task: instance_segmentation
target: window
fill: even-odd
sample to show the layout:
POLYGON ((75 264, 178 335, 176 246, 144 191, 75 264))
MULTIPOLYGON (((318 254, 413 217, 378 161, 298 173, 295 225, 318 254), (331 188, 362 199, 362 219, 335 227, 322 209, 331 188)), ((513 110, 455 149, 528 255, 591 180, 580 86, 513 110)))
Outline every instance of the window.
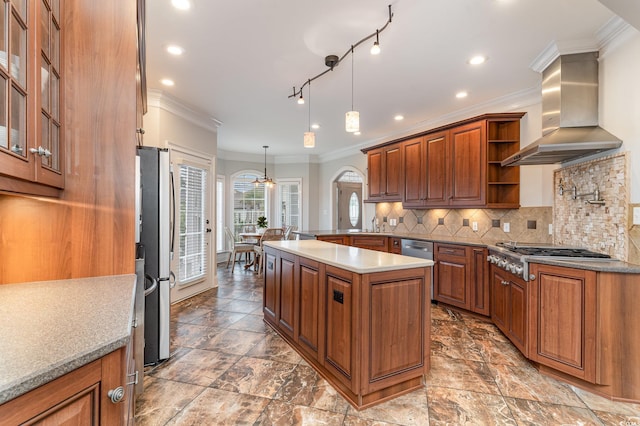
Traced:
POLYGON ((224 176, 218 176, 216 182, 216 251, 221 252, 225 250, 224 244, 225 242, 224 226, 225 222, 224 208, 225 186, 225 180, 224 176))
POLYGON ((236 176, 233 180, 233 231, 235 235, 243 231, 247 225, 256 225, 258 216, 267 216, 266 211, 266 193, 264 184, 255 185, 253 181, 260 176, 252 173, 246 173, 236 176))
POLYGON ((182 163, 179 167, 180 174, 179 221, 179 283, 184 283, 204 277, 207 271, 206 205, 205 201, 207 170, 182 163))
POLYGON ((302 204, 301 187, 301 179, 281 180, 279 179, 277 183, 278 193, 279 218, 280 226, 295 226, 300 229, 302 228, 301 219, 301 208, 302 204))

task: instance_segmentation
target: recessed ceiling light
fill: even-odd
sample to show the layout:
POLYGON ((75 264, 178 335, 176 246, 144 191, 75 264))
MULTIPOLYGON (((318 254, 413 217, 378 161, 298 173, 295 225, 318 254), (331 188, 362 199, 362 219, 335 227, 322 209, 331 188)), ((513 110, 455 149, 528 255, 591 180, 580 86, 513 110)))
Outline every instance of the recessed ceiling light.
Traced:
POLYGON ((463 91, 461 92, 460 92, 456 94, 456 98, 464 98, 468 96, 468 93, 463 91))
POLYGON ((169 45, 168 47, 167 45, 166 51, 171 54, 177 56, 181 55, 184 53, 184 49, 182 47, 175 45, 169 45))
POLYGON ((399 121, 403 120, 404 118, 404 116, 399 114, 395 116, 394 119, 394 120, 399 121))
POLYGON ((172 0, 172 5, 176 8, 180 10, 188 10, 190 9, 192 4, 190 0, 172 0))
POLYGON ((355 131, 357 132, 352 133, 357 136, 361 135, 361 132, 359 131, 355 131))
POLYGON ((484 63, 487 59, 486 57, 479 55, 471 58, 468 62, 470 64, 474 65, 478 65, 484 63))
POLYGON ((314 129, 319 129, 320 127, 320 125, 319 124, 315 124, 315 123, 311 125, 311 128, 314 129))
POLYGON ((175 84, 176 83, 172 80, 166 78, 161 80, 161 83, 166 86, 174 86, 175 84))

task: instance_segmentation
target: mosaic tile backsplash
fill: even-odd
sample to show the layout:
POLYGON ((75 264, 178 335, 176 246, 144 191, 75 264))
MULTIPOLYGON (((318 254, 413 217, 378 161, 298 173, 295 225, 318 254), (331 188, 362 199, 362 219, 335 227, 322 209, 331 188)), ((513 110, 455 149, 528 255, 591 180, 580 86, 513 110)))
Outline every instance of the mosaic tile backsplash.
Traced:
POLYGON ((552 237, 549 233, 549 226, 552 222, 552 207, 528 207, 517 209, 449 209, 409 210, 402 209, 402 203, 397 203, 377 203, 376 208, 376 216, 383 231, 398 233, 431 234, 444 237, 451 236, 455 237, 479 239, 488 243, 493 243, 497 241, 511 241, 545 243, 552 243, 552 237), (504 224, 508 224, 509 232, 505 232, 504 224), (477 231, 472 230, 475 221, 477 225, 477 231), (396 226, 390 226, 392 219, 396 222, 396 226))
POLYGON ((629 178, 627 153, 619 153, 559 169, 554 172, 554 222, 556 226, 554 232, 554 242, 557 244, 586 247, 599 252, 606 253, 617 259, 638 263, 637 251, 638 231, 631 226, 629 202, 629 178), (604 201, 604 205, 588 203, 594 200, 594 195, 579 196, 574 200, 574 186, 576 194, 590 194, 599 189, 599 198, 604 201), (629 248, 630 234, 635 235, 635 254, 631 255, 629 248), (562 184, 562 196, 559 189, 562 184))

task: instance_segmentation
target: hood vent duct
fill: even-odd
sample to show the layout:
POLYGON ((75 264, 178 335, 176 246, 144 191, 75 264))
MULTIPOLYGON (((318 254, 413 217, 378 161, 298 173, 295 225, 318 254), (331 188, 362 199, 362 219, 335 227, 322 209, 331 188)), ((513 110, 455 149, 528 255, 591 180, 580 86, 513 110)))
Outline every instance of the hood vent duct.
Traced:
POLYGON ((598 52, 564 55, 560 56, 542 72, 542 117, 543 137, 537 140, 501 162, 502 166, 553 164, 568 161, 620 147, 622 143, 620 139, 598 126, 598 52))

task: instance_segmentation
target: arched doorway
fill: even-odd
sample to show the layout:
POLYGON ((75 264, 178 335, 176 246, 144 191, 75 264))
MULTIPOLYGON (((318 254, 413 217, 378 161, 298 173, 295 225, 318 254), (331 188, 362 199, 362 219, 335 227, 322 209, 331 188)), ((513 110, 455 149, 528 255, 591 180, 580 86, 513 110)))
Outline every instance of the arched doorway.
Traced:
POLYGON ((362 199, 363 185, 363 180, 361 175, 352 170, 345 170, 335 180, 335 191, 336 208, 335 213, 337 229, 362 229, 363 205, 362 199))

